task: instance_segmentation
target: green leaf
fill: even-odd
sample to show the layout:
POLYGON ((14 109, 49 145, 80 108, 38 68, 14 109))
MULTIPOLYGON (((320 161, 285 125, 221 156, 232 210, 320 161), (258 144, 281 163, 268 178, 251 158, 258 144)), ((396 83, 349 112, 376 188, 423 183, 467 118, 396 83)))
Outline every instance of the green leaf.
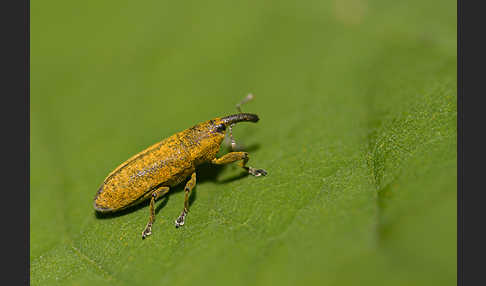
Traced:
POLYGON ((452 1, 335 1, 182 1, 116 2, 84 1, 82 5, 57 0, 31 3, 31 56, 30 269, 32 285, 456 285, 456 170, 456 3, 452 1), (157 212, 152 235, 143 241, 140 236, 150 214, 147 205, 110 218, 98 218, 93 211, 93 197, 106 175, 123 161, 153 143, 204 120, 235 113, 235 104, 251 91, 256 98, 241 108, 261 116, 258 124, 239 124, 233 129, 234 138, 250 152, 250 166, 267 169, 268 177, 243 176, 236 164, 222 167, 206 166, 200 170, 185 226, 176 230, 173 223, 183 208, 182 185, 157 202, 157 212))

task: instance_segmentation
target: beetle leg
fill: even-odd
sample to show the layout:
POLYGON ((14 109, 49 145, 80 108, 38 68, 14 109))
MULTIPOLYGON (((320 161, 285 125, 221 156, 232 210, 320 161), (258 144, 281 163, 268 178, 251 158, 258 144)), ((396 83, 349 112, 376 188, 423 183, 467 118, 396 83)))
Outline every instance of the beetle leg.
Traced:
POLYGON ((266 171, 262 169, 256 169, 252 167, 248 166, 245 164, 249 161, 249 157, 247 152, 230 152, 219 158, 216 158, 211 161, 211 163, 221 165, 230 163, 241 160, 240 165, 243 168, 248 171, 248 173, 254 176, 262 176, 268 175, 266 171))
POLYGON ((162 186, 157 189, 153 191, 151 195, 150 208, 150 215, 149 220, 145 228, 142 233, 142 239, 143 239, 148 236, 151 235, 151 231, 152 225, 155 219, 155 217, 154 204, 157 199, 165 194, 169 191, 169 187, 163 186, 162 186))
POLYGON ((189 207, 189 197, 192 190, 196 184, 196 172, 195 172, 191 174, 191 179, 187 182, 184 191, 185 189, 185 194, 184 207, 182 212, 180 216, 176 219, 175 224, 176 228, 184 225, 186 215, 187 215, 189 207))

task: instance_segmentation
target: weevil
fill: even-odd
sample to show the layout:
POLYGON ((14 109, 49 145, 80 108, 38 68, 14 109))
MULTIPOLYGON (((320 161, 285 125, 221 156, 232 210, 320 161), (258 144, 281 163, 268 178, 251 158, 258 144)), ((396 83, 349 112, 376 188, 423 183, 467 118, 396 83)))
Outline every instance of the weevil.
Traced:
POLYGON ((105 179, 95 195, 94 204, 95 210, 102 213, 119 211, 135 205, 150 199, 150 214, 148 222, 142 233, 142 239, 152 234, 152 226, 155 220, 154 205, 156 200, 169 192, 171 188, 183 182, 189 177, 184 189, 185 194, 183 210, 175 222, 176 227, 183 226, 189 210, 189 196, 196 183, 196 167, 204 163, 210 163, 220 165, 239 161, 239 165, 247 172, 254 176, 264 176, 268 173, 263 169, 258 169, 248 166, 249 156, 247 152, 235 151, 236 144, 232 134, 232 127, 238 122, 258 122, 259 117, 255 114, 241 112, 240 105, 253 98, 253 94, 249 94, 243 101, 236 105, 239 113, 222 117, 218 117, 201 123, 173 135, 149 147, 133 156, 113 170, 105 179), (228 129, 230 135, 232 151, 218 158, 216 157, 228 129))

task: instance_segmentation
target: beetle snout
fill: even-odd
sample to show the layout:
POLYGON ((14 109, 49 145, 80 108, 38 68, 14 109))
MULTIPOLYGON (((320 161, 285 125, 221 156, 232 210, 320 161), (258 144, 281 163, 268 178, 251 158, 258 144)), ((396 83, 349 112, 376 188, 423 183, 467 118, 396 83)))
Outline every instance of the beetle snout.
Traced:
POLYGON ((248 122, 257 122, 259 121, 259 117, 255 114, 245 113, 241 113, 237 114, 231 115, 221 118, 223 119, 221 119, 226 126, 229 126, 236 123, 241 122, 247 121, 248 122))

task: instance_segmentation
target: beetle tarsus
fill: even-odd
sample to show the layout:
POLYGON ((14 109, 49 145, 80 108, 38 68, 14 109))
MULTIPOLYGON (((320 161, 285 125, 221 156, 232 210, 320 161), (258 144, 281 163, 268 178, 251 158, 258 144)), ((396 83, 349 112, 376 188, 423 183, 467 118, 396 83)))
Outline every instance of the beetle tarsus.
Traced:
POLYGON ((249 174, 253 175, 254 176, 266 176, 268 174, 266 170, 262 169, 257 169, 250 167, 248 167, 248 170, 249 174))
POLYGON ((144 239, 148 236, 152 234, 151 229, 152 225, 153 224, 149 222, 146 227, 142 233, 142 239, 144 239))
POLYGON ((175 223, 175 227, 177 228, 183 226, 185 222, 185 218, 187 214, 187 211, 184 209, 180 216, 176 219, 175 223))

